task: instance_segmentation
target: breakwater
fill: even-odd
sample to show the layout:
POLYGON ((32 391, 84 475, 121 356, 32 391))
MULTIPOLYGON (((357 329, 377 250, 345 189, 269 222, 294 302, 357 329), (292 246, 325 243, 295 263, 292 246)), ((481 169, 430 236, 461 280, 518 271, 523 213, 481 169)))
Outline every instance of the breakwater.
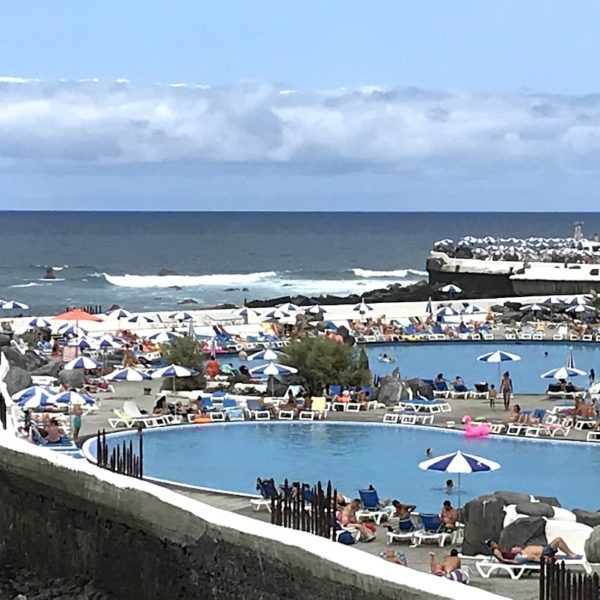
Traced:
POLYGON ((377 598, 426 599, 499 599, 494 595, 397 566, 351 548, 300 531, 292 531, 211 507, 147 482, 114 474, 83 462, 49 453, 0 431, 0 561, 12 563, 15 568, 34 567, 38 580, 79 576, 110 598, 135 600, 140 599, 243 598, 247 599, 306 598, 373 600, 377 598))

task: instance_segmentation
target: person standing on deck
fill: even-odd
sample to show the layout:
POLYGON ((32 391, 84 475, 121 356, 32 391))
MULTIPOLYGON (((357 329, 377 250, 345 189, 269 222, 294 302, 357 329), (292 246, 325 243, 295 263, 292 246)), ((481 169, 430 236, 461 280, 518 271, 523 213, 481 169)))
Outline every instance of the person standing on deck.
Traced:
POLYGON ((513 392, 513 384, 508 371, 503 374, 500 386, 500 390, 502 394, 504 405, 504 409, 508 412, 510 405, 511 396, 513 392))

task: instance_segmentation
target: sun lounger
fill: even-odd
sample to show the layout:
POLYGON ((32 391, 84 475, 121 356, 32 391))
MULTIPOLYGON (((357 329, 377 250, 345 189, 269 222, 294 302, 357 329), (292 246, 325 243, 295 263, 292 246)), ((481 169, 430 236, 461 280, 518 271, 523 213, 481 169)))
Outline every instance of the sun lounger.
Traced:
POLYGON ((450 397, 451 393, 447 385, 446 381, 437 381, 439 382, 433 381, 433 392, 434 398, 446 398, 450 397))
POLYGON ((398 527, 396 531, 388 531, 387 534, 388 542, 387 540, 388 545, 397 541, 405 541, 407 540, 413 543, 415 534, 419 529, 410 518, 406 519, 402 519, 398 521, 398 527))
POLYGON ((325 397, 311 397, 311 410, 301 410, 299 414, 299 420, 304 420, 325 419, 327 415, 327 402, 325 397))
POLYGON ((495 434, 499 434, 504 433, 505 429, 506 429, 506 425, 502 423, 489 423, 488 425, 490 433, 495 434))
POLYGON ((277 498, 279 494, 274 485, 273 480, 259 480, 258 485, 258 490, 262 498, 254 498, 250 499, 250 503, 255 511, 259 511, 264 506, 270 513, 271 511, 272 498, 277 498))
POLYGON ((574 427, 576 429, 582 431, 585 429, 591 429, 595 428, 598 422, 595 418, 582 418, 578 417, 575 422, 574 427))
POLYGON ((135 401, 125 401, 123 404, 123 411, 126 416, 134 421, 134 424, 141 424, 148 428, 163 426, 169 424, 171 424, 175 422, 171 415, 163 415, 155 416, 143 414, 140 410, 135 401))
POLYGON ((458 385, 453 385, 453 389, 450 393, 452 398, 461 398, 465 399, 468 398, 472 391, 467 388, 463 383, 458 385))
POLYGON ((442 548, 447 541, 452 542, 452 534, 443 530, 439 515, 433 514, 421 513, 420 517, 423 525, 423 528, 414 533, 414 545, 420 545, 425 541, 432 541, 439 544, 442 548))
POLYGON ((270 420, 271 416, 269 410, 262 405, 259 400, 253 399, 248 399, 246 403, 246 411, 249 417, 249 418, 257 420, 270 420))
POLYGON ((488 383, 482 382, 474 384, 474 389, 470 394, 472 398, 477 399, 487 399, 489 395, 489 388, 488 383))
MULTIPOLYGON (((499 572, 505 572, 514 580, 520 579, 523 575, 541 571, 541 564, 536 562, 529 562, 522 564, 512 564, 501 562, 494 557, 489 556, 477 561, 475 565, 478 572, 483 578, 490 578, 490 576, 499 572)), ((564 563, 565 567, 580 567, 584 569, 586 573, 591 574, 593 570, 585 557, 581 556, 574 558, 568 558, 563 555, 556 555, 556 562, 564 563)))
POLYGON ((393 506, 382 506, 376 490, 372 488, 368 489, 358 489, 363 506, 361 510, 356 511, 356 515, 357 519, 369 518, 374 520, 379 525, 384 517, 387 517, 395 510, 393 506))
POLYGON ((113 413, 115 417, 108 418, 108 421, 111 428, 116 428, 120 425, 124 425, 127 429, 133 427, 135 420, 133 419, 121 409, 113 409, 113 413))
POLYGON ((383 423, 393 424, 397 424, 399 419, 400 414, 394 413, 388 413, 384 415, 383 419, 383 423))
POLYGON ((586 440, 589 442, 600 442, 600 431, 594 431, 589 431, 587 434, 586 440))
POLYGON ((224 398, 222 407, 225 414, 226 419, 230 421, 244 421, 245 417, 244 412, 235 399, 231 398, 224 398))
POLYGON ((528 427, 528 425, 524 423, 509 423, 506 427, 506 435, 518 436, 525 432, 528 427))
POLYGON ((292 409, 281 409, 277 411, 277 416, 279 420, 293 420, 295 411, 292 409))

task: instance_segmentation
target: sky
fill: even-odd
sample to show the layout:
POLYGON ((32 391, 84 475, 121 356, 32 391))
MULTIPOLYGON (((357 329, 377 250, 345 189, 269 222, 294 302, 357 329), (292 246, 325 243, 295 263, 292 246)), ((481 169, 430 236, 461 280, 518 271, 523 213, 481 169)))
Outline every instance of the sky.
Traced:
POLYGON ((600 56, 597 51, 597 24, 600 17, 600 3, 590 0, 566 3, 557 0, 413 2, 399 0, 247 1, 120 0, 91 3, 78 0, 22 0, 0 5, 3 32, 0 41, 0 209, 291 210, 597 210, 600 193, 600 56))

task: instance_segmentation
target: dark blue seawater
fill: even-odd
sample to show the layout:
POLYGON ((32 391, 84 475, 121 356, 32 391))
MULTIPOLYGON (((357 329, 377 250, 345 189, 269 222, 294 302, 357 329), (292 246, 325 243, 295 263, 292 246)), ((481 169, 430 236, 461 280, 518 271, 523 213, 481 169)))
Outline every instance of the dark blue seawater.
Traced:
POLYGON ((29 303, 33 314, 53 313, 68 304, 120 304, 132 310, 170 310, 183 298, 193 298, 203 305, 300 293, 309 294, 362 292, 395 282, 408 283, 424 278, 425 259, 433 241, 444 238, 457 238, 467 235, 504 237, 551 236, 564 237, 572 234, 574 220, 585 220, 584 233, 600 232, 600 214, 534 213, 197 213, 104 212, 1 212, 0 216, 3 235, 2 254, 0 261, 0 297, 29 303), (47 266, 55 267, 56 281, 41 280, 47 266), (156 277, 161 267, 177 272, 178 277, 156 277))

